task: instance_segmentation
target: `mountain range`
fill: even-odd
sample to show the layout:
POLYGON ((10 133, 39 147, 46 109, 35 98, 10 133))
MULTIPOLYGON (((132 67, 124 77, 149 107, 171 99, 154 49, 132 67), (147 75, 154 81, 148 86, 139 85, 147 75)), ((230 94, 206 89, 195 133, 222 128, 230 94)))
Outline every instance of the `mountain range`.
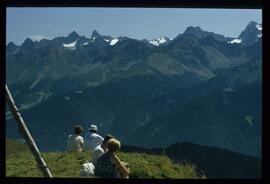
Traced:
MULTIPOLYGON (((81 124, 86 130, 92 122, 98 125, 101 134, 109 133, 115 135, 125 144, 150 148, 170 145, 180 141, 187 141, 199 144, 222 148, 261 158, 261 102, 262 64, 262 25, 252 21, 247 26, 240 34, 238 38, 232 38, 203 30, 199 27, 188 27, 184 32, 173 39, 163 37, 152 40, 138 40, 125 37, 116 37, 100 35, 97 31, 93 31, 91 37, 80 36, 74 31, 68 35, 50 40, 33 41, 27 38, 22 45, 18 46, 11 42, 6 47, 6 81, 15 100, 29 128, 41 150, 64 150, 67 137, 75 124, 81 124)), ((6 132, 8 137, 20 138, 11 115, 7 108, 6 113, 6 132)))

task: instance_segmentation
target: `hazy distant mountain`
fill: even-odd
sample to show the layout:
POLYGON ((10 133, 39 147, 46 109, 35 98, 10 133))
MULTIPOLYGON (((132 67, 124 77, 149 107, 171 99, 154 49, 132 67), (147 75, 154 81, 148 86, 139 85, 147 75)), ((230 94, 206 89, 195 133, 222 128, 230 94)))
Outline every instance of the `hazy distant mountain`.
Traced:
POLYGON ((190 26, 187 28, 183 34, 186 35, 193 35, 199 38, 204 38, 210 36, 219 41, 226 42, 233 44, 239 44, 248 45, 248 46, 252 45, 260 39, 261 39, 262 35, 262 25, 256 22, 252 21, 247 25, 247 27, 241 33, 238 38, 225 37, 225 36, 211 32, 206 31, 202 30, 199 26, 194 27, 190 26))
POLYGON ((194 26, 189 26, 185 31, 183 34, 189 35, 193 35, 199 38, 204 38, 208 36, 210 36, 214 38, 216 40, 224 42, 232 40, 233 38, 222 36, 224 35, 213 33, 215 32, 210 32, 202 30, 199 26, 193 27, 194 26))
POLYGON ((6 54, 14 54, 14 52, 17 52, 19 48, 20 47, 16 45, 12 42, 9 42, 7 46, 6 47, 6 54))

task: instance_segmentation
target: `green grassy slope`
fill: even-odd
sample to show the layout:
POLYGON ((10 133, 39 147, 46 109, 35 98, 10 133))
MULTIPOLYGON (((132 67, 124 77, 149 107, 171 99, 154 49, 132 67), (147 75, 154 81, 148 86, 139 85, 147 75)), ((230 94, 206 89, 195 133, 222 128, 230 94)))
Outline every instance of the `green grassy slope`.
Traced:
MULTIPOLYGON (((142 153, 127 153, 119 152, 118 154, 120 158, 124 161, 129 163, 130 171, 130 178, 190 178, 199 178, 195 171, 195 166, 187 164, 173 164, 170 159, 166 156, 162 156, 146 154, 142 153)), ((27 147, 14 141, 7 139, 6 142, 6 176, 19 177, 41 177, 42 175, 38 168, 34 159, 32 155, 27 148, 27 147)), ((82 164, 87 160, 91 160, 91 156, 90 152, 77 153, 57 152, 50 152, 46 153, 42 153, 42 155, 49 167, 54 177, 79 177, 79 172, 82 164)))
POLYGON ((14 140, 7 138, 6 139, 6 156, 9 156, 10 154, 14 154, 12 155, 27 151, 29 150, 27 146, 14 140))

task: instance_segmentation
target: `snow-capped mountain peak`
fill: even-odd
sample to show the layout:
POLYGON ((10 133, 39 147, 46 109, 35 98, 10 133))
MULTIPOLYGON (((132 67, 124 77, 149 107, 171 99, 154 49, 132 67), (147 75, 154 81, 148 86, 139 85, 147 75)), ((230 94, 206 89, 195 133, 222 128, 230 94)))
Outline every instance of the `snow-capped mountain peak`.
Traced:
POLYGON ((262 28, 261 24, 258 23, 254 21, 252 21, 246 26, 245 30, 243 30, 239 36, 239 40, 240 39, 244 42, 241 42, 245 45, 251 45, 258 41, 258 40, 262 35, 262 28))
POLYGON ((101 38, 101 36, 95 29, 92 33, 91 40, 93 41, 97 39, 101 38))
POLYGON ((251 21, 241 33, 238 38, 236 38, 228 42, 230 44, 234 44, 251 45, 257 42, 262 36, 262 25, 254 21, 251 21))
POLYGON ((90 42, 95 42, 99 41, 98 42, 106 45, 107 44, 111 45, 111 46, 116 44, 119 40, 118 38, 115 38, 109 35, 105 36, 107 35, 101 35, 95 30, 94 30, 90 39, 90 42))
POLYGON ((238 44, 242 42, 242 40, 237 38, 236 39, 232 39, 234 40, 228 42, 228 43, 232 44, 236 44, 234 43, 238 44))

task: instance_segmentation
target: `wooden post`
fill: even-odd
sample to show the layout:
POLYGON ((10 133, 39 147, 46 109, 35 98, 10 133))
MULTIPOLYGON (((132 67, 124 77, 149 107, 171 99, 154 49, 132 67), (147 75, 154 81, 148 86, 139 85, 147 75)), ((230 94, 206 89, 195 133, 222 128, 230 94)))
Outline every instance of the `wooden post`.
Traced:
POLYGON ((25 123, 20 113, 19 113, 14 101, 8 88, 7 84, 5 85, 6 91, 6 100, 16 121, 19 131, 22 136, 26 141, 40 169, 45 177, 52 177, 52 175, 49 169, 41 155, 25 123))

